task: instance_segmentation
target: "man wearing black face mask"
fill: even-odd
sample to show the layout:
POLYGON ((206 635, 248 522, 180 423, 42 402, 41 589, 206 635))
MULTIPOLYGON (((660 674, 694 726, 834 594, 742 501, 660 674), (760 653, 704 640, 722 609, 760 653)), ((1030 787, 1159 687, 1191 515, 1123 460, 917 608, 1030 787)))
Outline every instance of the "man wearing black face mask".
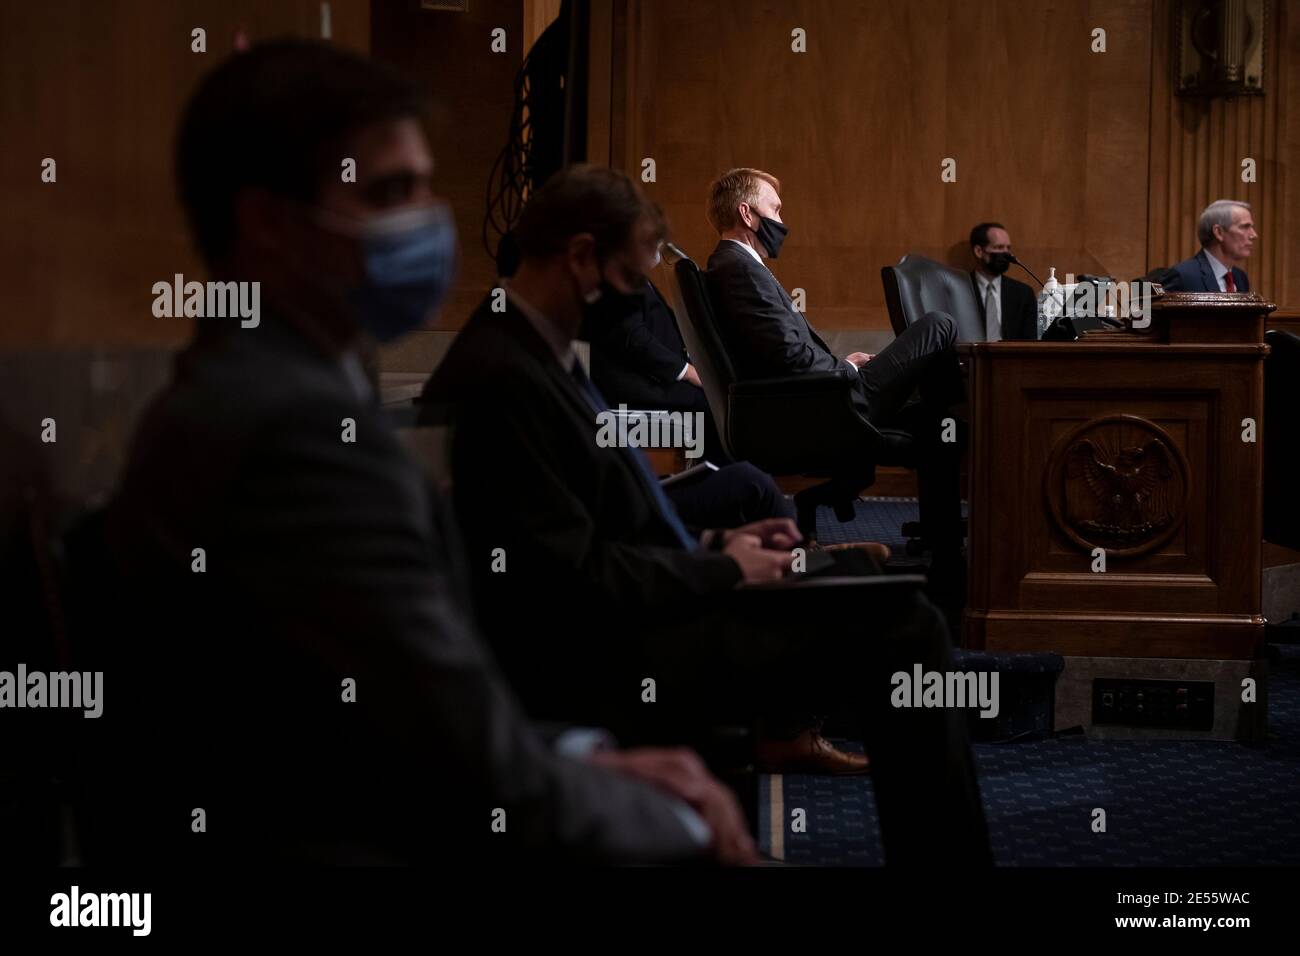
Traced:
POLYGON ((877 587, 887 576, 863 573, 859 582, 785 582, 799 531, 788 518, 696 533, 682 524, 634 449, 602 442, 595 423, 605 402, 576 362, 571 346, 589 303, 642 287, 655 226, 635 182, 618 170, 574 165, 557 172, 531 197, 515 229, 523 261, 506 287, 508 306, 495 312, 489 295, 469 319, 424 391, 425 418, 454 424, 451 458, 457 514, 465 534, 478 609, 506 669, 536 713, 600 722, 657 740, 678 739, 715 721, 759 717, 768 731, 757 752, 758 763, 794 772, 854 772, 863 764, 805 727, 794 734, 796 714, 841 713, 861 726, 870 760, 889 862, 988 861, 988 847, 962 718, 956 709, 894 707, 890 677, 922 660, 925 670, 946 670, 949 638, 939 612, 915 590, 877 587))
POLYGON ((1005 275, 1010 265, 1011 245, 1009 233, 999 222, 983 222, 972 228, 969 239, 977 265, 971 274, 977 297, 984 310, 986 341, 1022 339, 1037 339, 1037 316, 1036 297, 1029 286, 1005 275))
MULTIPOLYGON (((901 428, 915 436, 921 520, 934 555, 929 574, 933 593, 955 624, 964 600, 965 564, 961 552, 962 542, 959 481, 960 443, 943 441, 944 421, 964 398, 960 369, 955 354, 956 324, 950 315, 931 311, 909 327, 877 355, 856 352, 841 358, 831 351, 762 260, 777 257, 787 236, 777 178, 761 170, 741 167, 722 174, 710 186, 706 214, 721 238, 708 262, 707 282, 720 329, 742 379, 854 369, 854 400, 863 415, 878 427, 901 428)), ((829 435, 827 441, 844 440, 829 435)))

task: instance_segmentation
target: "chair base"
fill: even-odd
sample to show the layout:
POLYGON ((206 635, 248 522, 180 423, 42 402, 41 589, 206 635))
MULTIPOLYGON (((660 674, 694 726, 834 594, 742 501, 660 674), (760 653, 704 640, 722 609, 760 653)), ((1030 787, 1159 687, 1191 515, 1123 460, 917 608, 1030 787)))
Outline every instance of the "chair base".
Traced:
POLYGON ((797 524, 806 541, 816 540, 816 514, 818 506, 827 505, 833 509, 836 517, 841 523, 852 521, 856 514, 855 502, 863 491, 872 484, 871 480, 835 478, 798 492, 794 496, 797 524))

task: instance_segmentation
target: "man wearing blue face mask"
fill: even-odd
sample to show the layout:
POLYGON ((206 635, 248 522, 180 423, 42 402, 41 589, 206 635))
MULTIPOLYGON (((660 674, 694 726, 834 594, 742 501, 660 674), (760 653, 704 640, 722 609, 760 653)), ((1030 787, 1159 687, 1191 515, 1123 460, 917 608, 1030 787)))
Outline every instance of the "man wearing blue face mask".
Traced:
POLYGON ((118 687, 96 730, 132 744, 138 761, 123 775, 112 747, 92 748, 82 833, 87 860, 238 864, 268 861, 366 863, 449 861, 456 865, 526 858, 604 862, 755 861, 756 853, 735 800, 690 751, 595 748, 599 734, 565 734, 551 742, 530 724, 482 642, 455 573, 461 558, 442 508, 383 416, 359 358, 368 341, 389 341, 429 320, 452 280, 456 242, 449 214, 431 193, 432 164, 410 84, 369 61, 322 44, 281 40, 240 53, 206 76, 186 109, 176 149, 180 195, 201 252, 217 280, 260 283, 265 314, 255 327, 201 320, 195 341, 179 355, 173 379, 144 415, 125 474, 103 524, 113 608, 127 615, 120 628, 96 622, 96 647, 84 649, 118 687), (356 163, 355 184, 338 175, 345 158, 356 163), (212 833, 190 829, 198 807, 212 833))

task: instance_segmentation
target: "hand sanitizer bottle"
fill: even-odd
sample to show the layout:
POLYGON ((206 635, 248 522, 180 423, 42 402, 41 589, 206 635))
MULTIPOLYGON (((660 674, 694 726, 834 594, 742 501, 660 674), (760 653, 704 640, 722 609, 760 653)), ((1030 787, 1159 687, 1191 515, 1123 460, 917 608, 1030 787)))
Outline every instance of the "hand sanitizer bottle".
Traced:
POLYGON ((1046 330, 1062 313, 1062 305, 1060 299, 1060 285, 1055 274, 1055 267, 1050 267, 1049 277, 1044 284, 1038 299, 1038 339, 1042 339, 1046 330))

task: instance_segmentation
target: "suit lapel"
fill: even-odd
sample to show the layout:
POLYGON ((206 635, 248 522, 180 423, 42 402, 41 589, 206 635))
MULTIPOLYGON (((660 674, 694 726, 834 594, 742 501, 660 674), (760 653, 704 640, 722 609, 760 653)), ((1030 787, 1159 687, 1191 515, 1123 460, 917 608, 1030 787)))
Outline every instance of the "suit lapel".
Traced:
POLYGON ((828 354, 834 355, 830 348, 811 325, 804 314, 794 308, 793 301, 780 281, 762 261, 756 261, 745 249, 739 248, 739 244, 723 238, 715 249, 713 258, 723 256, 742 257, 740 261, 744 262, 747 268, 757 267, 768 274, 778 289, 782 302, 791 314, 798 317, 803 323, 813 341, 828 354))
MULTIPOLYGON (((987 302, 981 292, 977 274, 975 270, 969 270, 969 275, 972 288, 975 294, 976 301, 980 311, 981 317, 986 329, 988 320, 987 309, 987 302)), ((1005 293, 1006 285, 1004 282, 1003 287, 1005 293)))
POLYGON ((1210 292, 1215 292, 1220 291, 1219 284, 1215 278, 1213 269, 1203 248, 1197 255, 1197 260, 1199 264, 1204 287, 1203 291, 1210 292))
MULTIPOLYGON (((769 274, 778 289, 783 302, 788 310, 802 321, 814 342, 821 348, 827 352, 831 351, 815 329, 807 319, 805 315, 794 307, 792 299, 780 281, 765 263, 759 262, 760 267, 769 274)), ((748 257, 748 253, 740 250, 742 254, 748 257)))
POLYGON ((1011 283, 1006 276, 1002 276, 1002 338, 1037 338, 1030 335, 1030 329, 1023 328, 1022 318, 1024 314, 1023 301, 1023 296, 1018 286, 1011 283), (1014 324, 1008 333, 1008 316, 1014 324))
MULTIPOLYGON (((540 363, 544 375, 554 389, 559 393, 575 424, 580 428, 585 440, 590 440, 594 458, 599 458, 602 450, 595 442, 598 426, 594 410, 571 373, 560 364, 547 344, 542 340, 523 315, 516 310, 516 319, 544 350, 540 353, 534 348, 529 349, 534 359, 540 363)), ((632 483, 641 492, 642 487, 639 475, 633 470, 638 467, 631 457, 636 450, 614 447, 615 454, 606 458, 618 462, 626 480, 632 483)))

